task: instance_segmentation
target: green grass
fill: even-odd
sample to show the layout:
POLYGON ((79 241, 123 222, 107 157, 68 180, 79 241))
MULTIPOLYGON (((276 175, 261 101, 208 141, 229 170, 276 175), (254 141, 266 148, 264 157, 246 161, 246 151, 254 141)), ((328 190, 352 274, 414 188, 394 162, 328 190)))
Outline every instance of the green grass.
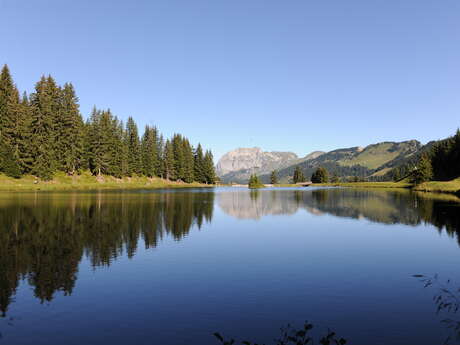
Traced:
POLYGON ((392 160, 396 158, 400 153, 399 151, 392 152, 388 150, 394 145, 391 143, 384 143, 378 145, 375 147, 371 147, 358 154, 357 156, 351 159, 347 159, 339 160, 338 163, 345 166, 361 165, 370 169, 375 169, 392 160))
POLYGON ((88 172, 83 172, 82 174, 74 176, 69 176, 63 173, 57 173, 51 181, 43 181, 31 175, 27 175, 19 179, 10 178, 0 173, 0 191, 50 191, 73 190, 128 189, 146 189, 169 188, 202 187, 210 186, 197 183, 193 183, 189 184, 185 183, 169 181, 159 178, 150 178, 143 176, 124 177, 120 179, 110 176, 101 176, 99 179, 88 172))
POLYGON ((346 187, 369 188, 410 188, 414 185, 413 184, 406 182, 342 182, 338 183, 328 183, 316 184, 312 184, 312 186, 327 186, 346 187))
POLYGON ((449 181, 432 181, 423 183, 413 188, 417 191, 429 192, 433 192, 454 193, 460 193, 460 178, 457 178, 457 179, 449 181))

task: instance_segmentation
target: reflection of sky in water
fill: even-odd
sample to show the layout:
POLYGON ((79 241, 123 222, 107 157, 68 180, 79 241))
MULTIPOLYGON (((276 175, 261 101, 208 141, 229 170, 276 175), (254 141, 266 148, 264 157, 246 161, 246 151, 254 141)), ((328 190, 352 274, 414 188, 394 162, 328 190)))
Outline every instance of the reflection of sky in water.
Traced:
MULTIPOLYGON (((166 233, 155 248, 146 249, 141 235, 134 257, 121 255, 108 266, 92 268, 89 260, 84 257, 79 266, 78 279, 70 297, 58 292, 52 301, 40 305, 26 281, 22 283, 7 315, 17 318, 9 328, 3 320, 0 324, 4 336, 0 344, 216 344, 211 334, 216 331, 235 337, 268 343, 277 336, 279 327, 289 322, 299 325, 307 319, 323 330, 330 326, 353 344, 438 344, 445 331, 434 311, 432 292, 425 289, 410 275, 418 273, 438 274, 457 279, 460 260, 460 249, 456 240, 423 220, 429 214, 415 211, 408 192, 398 196, 382 192, 345 195, 337 190, 328 195, 312 195, 313 191, 301 191, 302 199, 296 198, 294 191, 283 191, 274 198, 272 192, 260 191, 256 198, 243 190, 235 202, 234 191, 217 192, 211 223, 204 222, 200 230, 193 224, 189 234, 178 241, 166 233), (372 214, 377 199, 381 204, 382 214, 372 214), (393 217, 396 208, 405 218, 398 220, 393 217), (387 220, 418 225, 388 224, 387 220), (349 216, 359 214, 360 220, 349 216)), ((142 207, 143 200, 129 199, 128 215, 142 207)), ((171 206, 184 213, 181 199, 175 199, 171 206)), ((418 203, 432 203, 423 207, 434 209, 433 202, 420 199, 418 203)), ((197 204, 210 200, 196 199, 197 204)))

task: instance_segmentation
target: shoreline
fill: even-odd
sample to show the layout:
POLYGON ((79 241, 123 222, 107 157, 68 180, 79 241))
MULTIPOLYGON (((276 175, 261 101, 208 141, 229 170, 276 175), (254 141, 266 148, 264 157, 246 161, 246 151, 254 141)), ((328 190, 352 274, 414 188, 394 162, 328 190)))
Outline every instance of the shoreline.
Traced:
POLYGON ((190 183, 171 181, 157 177, 151 178, 143 176, 138 176, 118 178, 111 176, 104 175, 99 177, 91 175, 89 172, 84 172, 79 175, 71 176, 62 173, 56 174, 52 180, 48 181, 42 181, 34 176, 28 175, 24 176, 19 179, 11 178, 0 173, 0 192, 17 192, 22 191, 26 192, 49 191, 77 191, 118 190, 152 189, 204 188, 211 188, 216 186, 197 183, 190 183))

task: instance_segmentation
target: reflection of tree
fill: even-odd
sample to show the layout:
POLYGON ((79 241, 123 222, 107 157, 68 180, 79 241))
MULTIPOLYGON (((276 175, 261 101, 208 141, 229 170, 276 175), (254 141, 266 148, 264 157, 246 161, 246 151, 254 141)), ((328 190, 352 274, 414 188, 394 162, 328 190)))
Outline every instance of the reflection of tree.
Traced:
POLYGON ((4 317, 12 300, 20 279, 26 278, 34 290, 35 296, 43 302, 52 300, 55 293, 59 291, 70 295, 77 279, 78 265, 84 255, 88 257, 94 267, 108 265, 120 255, 134 256, 141 236, 147 248, 156 247, 161 238, 169 234, 178 240, 186 236, 194 224, 199 228, 205 221, 210 222, 212 217, 214 194, 210 192, 196 193, 173 192, 175 193, 106 193, 65 195, 57 194, 3 196, 0 200, 0 273, 0 311, 4 317))

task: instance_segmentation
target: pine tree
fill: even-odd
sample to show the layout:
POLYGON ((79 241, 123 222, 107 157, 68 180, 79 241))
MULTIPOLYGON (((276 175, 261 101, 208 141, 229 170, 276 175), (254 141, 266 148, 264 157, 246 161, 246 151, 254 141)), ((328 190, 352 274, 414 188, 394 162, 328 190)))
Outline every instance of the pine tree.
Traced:
POLYGON ((418 184, 431 180, 433 176, 433 173, 431 161, 430 157, 426 154, 422 154, 422 155, 415 170, 413 174, 413 183, 418 184))
POLYGON ((144 132, 141 142, 141 151, 142 169, 142 173, 148 177, 152 177, 156 175, 157 169, 157 151, 158 147, 157 141, 158 141, 156 129, 146 126, 144 132))
POLYGON ((54 125, 56 106, 54 96, 54 85, 50 83, 50 79, 43 76, 39 82, 35 85, 35 91, 31 96, 31 124, 33 141, 32 142, 32 149, 34 154, 31 173, 46 180, 51 179, 55 171, 56 163, 54 150, 55 148, 55 138, 54 125))
POLYGON ((127 135, 128 139, 128 146, 129 154, 128 161, 129 171, 129 175, 136 174, 141 174, 141 166, 140 147, 140 143, 137 126, 135 122, 132 117, 129 117, 126 126, 127 135))
POLYGON ((323 167, 319 167, 313 174, 311 178, 311 181, 314 183, 327 183, 329 180, 329 175, 327 170, 323 167))
POLYGON ((204 164, 204 157, 202 148, 201 144, 198 144, 197 148, 195 149, 194 156, 194 176, 196 181, 200 183, 206 183, 206 178, 204 164))
POLYGON ((293 177, 293 181, 295 184, 298 183, 305 182, 305 178, 303 173, 300 167, 298 166, 296 166, 293 177))
POLYGON ((278 182, 278 178, 276 169, 275 171, 274 169, 271 173, 270 180, 271 184, 277 184, 278 182))
POLYGON ((32 141, 33 143, 32 130, 32 114, 31 109, 28 98, 26 93, 24 92, 22 99, 20 103, 20 110, 21 114, 20 119, 20 128, 18 136, 17 145, 17 149, 19 153, 19 162, 21 173, 25 174, 31 172, 32 168, 34 153, 32 149, 33 148, 32 141))
POLYGON ((181 135, 176 133, 173 137, 171 142, 172 144, 174 156, 174 162, 175 180, 182 180, 182 182, 185 178, 185 159, 183 147, 183 139, 181 135))
POLYGON ((216 182, 216 174, 214 166, 213 157, 211 150, 207 150, 204 157, 204 170, 205 180, 207 184, 215 184, 216 182))
POLYGON ((10 104, 11 100, 14 96, 15 88, 13 80, 7 65, 4 65, 0 73, 0 136, 3 136, 3 131, 5 127, 5 122, 8 122, 10 108, 10 104))
POLYGON ((59 127, 59 158, 62 169, 67 173, 73 175, 82 165, 84 145, 83 140, 83 121, 79 110, 78 99, 72 84, 66 83, 61 93, 61 124, 59 127))
POLYGON ((21 129, 22 114, 18 91, 14 83, 7 66, 5 65, 0 74, 0 142, 2 155, 0 155, 0 170, 9 176, 18 177, 18 171, 20 155, 19 150, 19 141, 21 129))
POLYGON ((184 138, 182 142, 183 149, 184 163, 183 161, 184 169, 184 174, 183 178, 184 182, 188 183, 192 183, 194 180, 194 160, 193 149, 191 145, 190 144, 188 139, 184 138))
POLYGON ((159 177, 165 178, 164 177, 164 162, 163 158, 164 156, 165 144, 164 140, 163 135, 160 134, 158 130, 157 131, 157 138, 158 136, 157 145, 157 162, 155 175, 159 177))
POLYGON ((175 163, 173 146, 170 140, 166 140, 164 151, 164 155, 163 159, 164 163, 164 170, 163 175, 165 179, 170 180, 176 180, 175 163))

